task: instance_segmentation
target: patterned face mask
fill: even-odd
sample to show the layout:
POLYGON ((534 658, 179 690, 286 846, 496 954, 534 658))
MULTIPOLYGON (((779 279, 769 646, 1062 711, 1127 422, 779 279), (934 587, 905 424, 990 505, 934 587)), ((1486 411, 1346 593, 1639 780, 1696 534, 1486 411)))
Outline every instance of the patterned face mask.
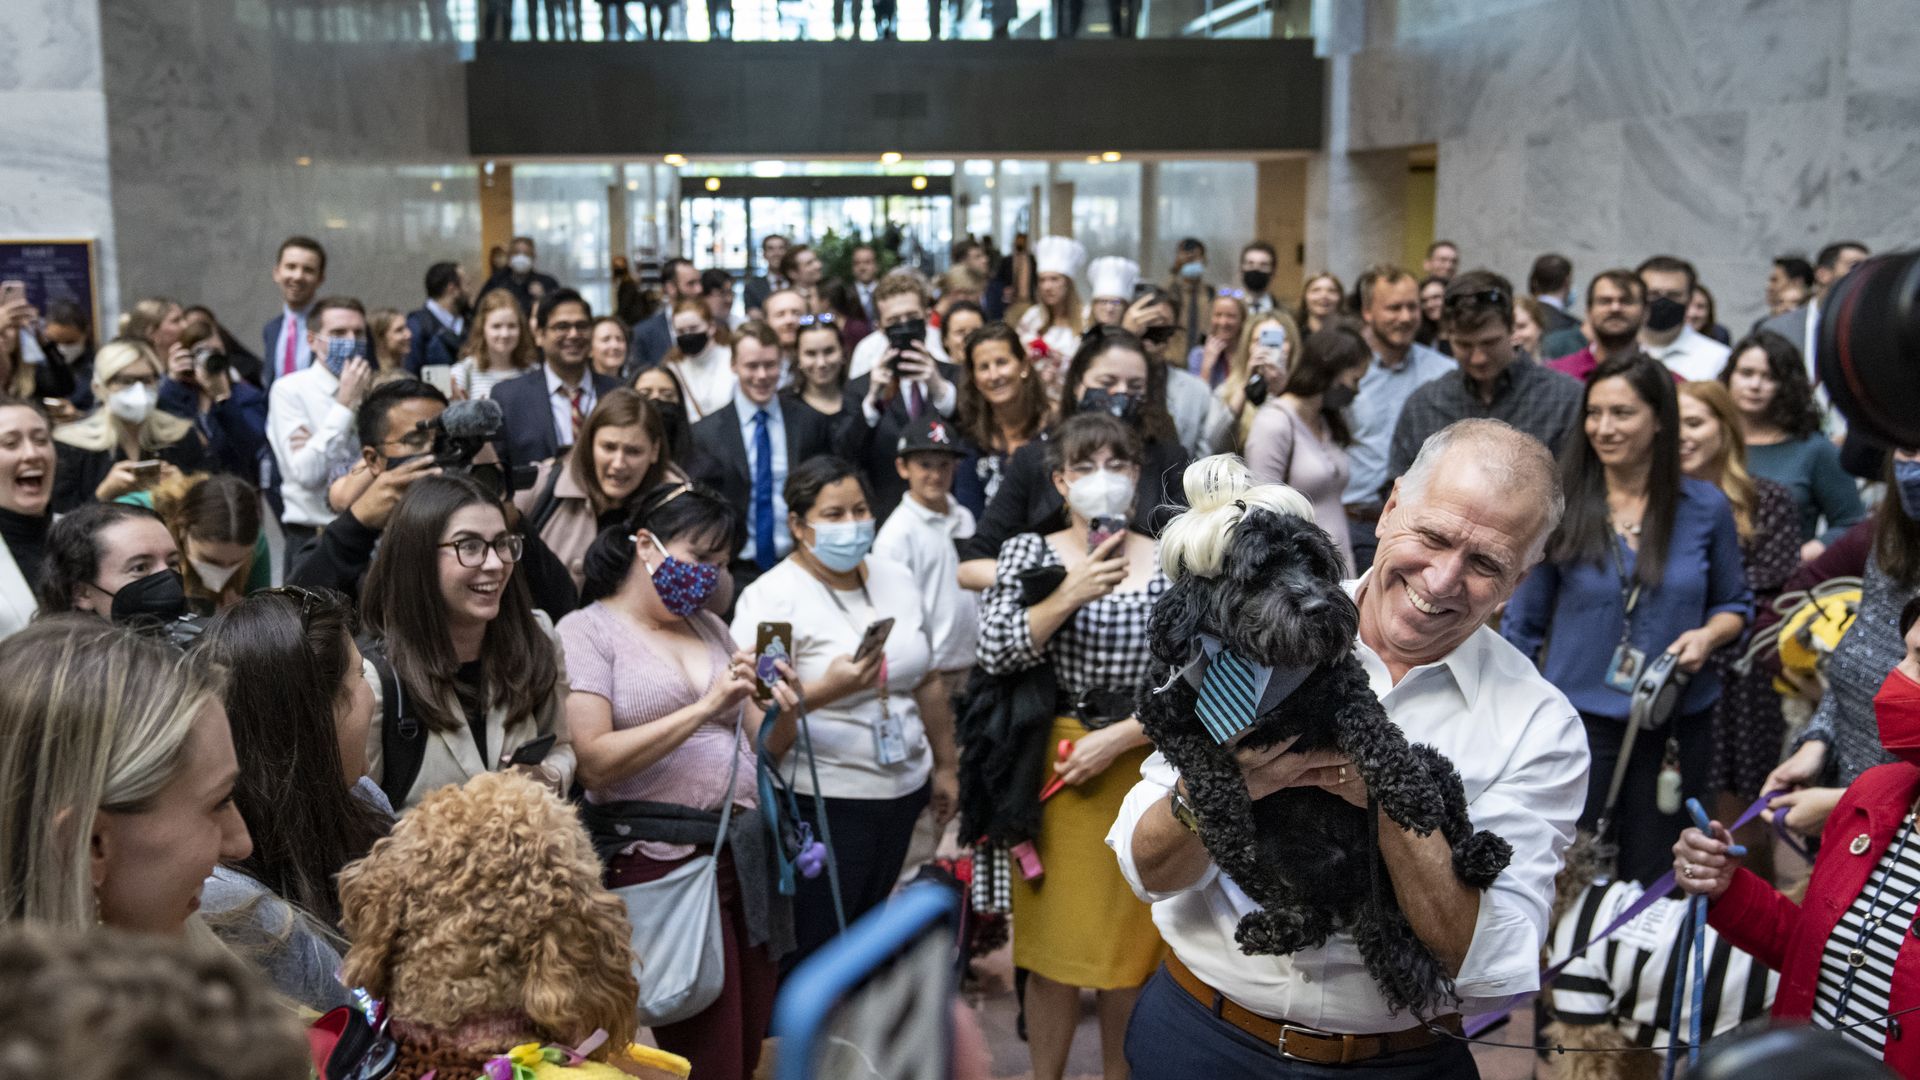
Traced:
MULTIPOLYGON (((664 608, 677 617, 686 618, 702 608, 717 586, 719 575, 718 567, 702 563, 684 562, 668 554, 657 538, 650 538, 662 557, 660 564, 651 571, 651 579, 664 608)), ((630 538, 637 544, 637 535, 630 538)))

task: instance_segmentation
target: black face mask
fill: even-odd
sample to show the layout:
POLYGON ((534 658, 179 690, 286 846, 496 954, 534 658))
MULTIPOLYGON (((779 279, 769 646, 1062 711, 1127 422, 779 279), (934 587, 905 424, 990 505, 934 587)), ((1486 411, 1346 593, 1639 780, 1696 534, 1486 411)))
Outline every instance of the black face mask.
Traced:
POLYGON ((1249 292, 1257 294, 1265 292, 1272 279, 1272 272, 1263 270, 1243 270, 1241 275, 1244 286, 1249 292))
POLYGON ((681 334, 677 335, 675 340, 677 348, 683 356, 698 356, 706 350, 711 336, 707 332, 681 334))
POLYGON ((1678 327, 1684 320, 1686 313, 1686 305, 1669 297, 1663 296, 1655 296, 1650 299, 1647 309, 1646 326, 1650 329, 1660 333, 1678 327))
POLYGON ((1140 403, 1138 398, 1125 392, 1114 393, 1098 388, 1090 388, 1083 392, 1079 401, 1078 411, 1083 413, 1104 412, 1120 419, 1130 421, 1137 417, 1140 403))
POLYGON ((114 594, 109 616, 111 622, 116 624, 172 622, 186 615, 188 611, 182 576, 176 570, 164 569, 124 585, 114 594))
POLYGON ((1356 391, 1351 387, 1337 383, 1324 390, 1322 397, 1323 408, 1337 411, 1345 408, 1353 402, 1356 396, 1356 391))
POLYGON ((1178 327, 1171 325, 1160 325, 1144 328, 1139 336, 1144 342, 1154 345, 1163 345, 1170 341, 1178 331, 1178 327))

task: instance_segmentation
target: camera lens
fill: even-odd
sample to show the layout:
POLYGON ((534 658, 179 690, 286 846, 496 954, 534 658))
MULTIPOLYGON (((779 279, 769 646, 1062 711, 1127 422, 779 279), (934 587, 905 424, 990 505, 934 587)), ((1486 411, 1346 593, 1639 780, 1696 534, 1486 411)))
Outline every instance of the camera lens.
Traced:
POLYGON ((1818 371, 1821 383, 1853 430, 1889 448, 1920 449, 1920 413, 1909 406, 1920 397, 1920 252, 1902 252, 1865 260, 1828 292, 1819 309, 1818 371))

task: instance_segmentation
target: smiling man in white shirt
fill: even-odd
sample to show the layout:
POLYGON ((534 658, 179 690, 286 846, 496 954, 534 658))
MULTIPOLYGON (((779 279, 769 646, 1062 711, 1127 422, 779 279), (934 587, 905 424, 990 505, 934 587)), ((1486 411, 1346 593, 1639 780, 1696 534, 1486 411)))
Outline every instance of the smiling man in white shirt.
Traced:
MULTIPOLYGON (((1356 650, 1388 715, 1412 741, 1431 744, 1452 760, 1462 777, 1473 827, 1501 835, 1514 847, 1511 863, 1487 891, 1475 891, 1453 876, 1450 847, 1438 833, 1422 838, 1381 817, 1378 838, 1393 896, 1417 935, 1455 975, 1456 1014, 1488 1010, 1510 996, 1538 988, 1538 951, 1547 934, 1555 877, 1585 799, 1589 754, 1578 715, 1567 699, 1485 624, 1541 555, 1563 505, 1551 457, 1538 441, 1498 421, 1468 419, 1431 436, 1381 511, 1375 567, 1352 586, 1360 618, 1356 650)), ((1467 1045, 1389 1008, 1349 935, 1337 933, 1322 947, 1285 956, 1245 955, 1235 943, 1234 930, 1252 902, 1212 861, 1197 832, 1177 774, 1157 753, 1149 759, 1107 838, 1135 894, 1153 905, 1153 919, 1170 949, 1167 965, 1148 982, 1130 1021, 1126 1049, 1134 1080, 1320 1077, 1344 1068, 1364 1069, 1369 1078, 1476 1077, 1467 1045)), ((1254 799, 1286 787, 1318 785, 1364 808, 1366 788, 1336 753, 1243 752, 1242 769, 1254 799)), ((1457 1016, 1426 1017, 1447 1028, 1457 1016)))

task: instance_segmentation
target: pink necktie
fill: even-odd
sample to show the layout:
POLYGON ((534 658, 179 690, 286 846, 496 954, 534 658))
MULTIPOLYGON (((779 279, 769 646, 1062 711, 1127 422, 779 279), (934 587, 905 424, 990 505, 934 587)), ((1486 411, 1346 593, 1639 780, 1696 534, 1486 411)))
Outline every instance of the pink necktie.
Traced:
POLYGON ((287 375, 294 372, 296 360, 296 344, 297 326, 292 315, 287 317, 283 333, 285 344, 281 375, 287 375))

